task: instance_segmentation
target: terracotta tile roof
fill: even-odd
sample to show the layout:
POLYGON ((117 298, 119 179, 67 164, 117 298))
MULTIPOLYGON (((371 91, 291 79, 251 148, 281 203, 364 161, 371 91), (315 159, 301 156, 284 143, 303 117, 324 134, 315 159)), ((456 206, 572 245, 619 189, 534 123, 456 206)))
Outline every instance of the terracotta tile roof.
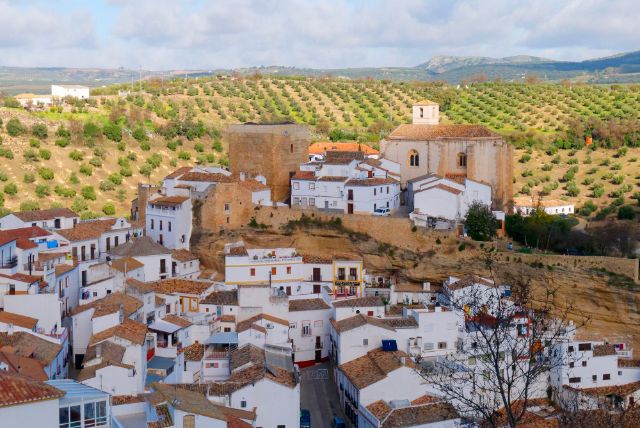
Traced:
POLYGON ((42 237, 51 235, 51 233, 39 227, 35 226, 27 227, 0 231, 0 245, 3 245, 14 240, 21 241, 25 245, 27 240, 34 238, 42 237))
POLYGON ((361 314, 356 314, 358 315, 337 321, 331 317, 330 322, 336 331, 336 332, 340 333, 352 330, 362 326, 368 324, 381 328, 389 330, 395 330, 391 326, 384 322, 380 319, 372 317, 365 316, 361 314))
POLYGON ((170 314, 165 316, 162 320, 163 321, 173 324, 182 328, 184 328, 188 327, 192 325, 192 323, 186 319, 181 317, 174 314, 170 314))
POLYGON ((38 245, 31 241, 27 239, 23 238, 20 238, 16 240, 16 246, 21 249, 25 250, 28 249, 36 248, 39 246, 38 245))
POLYGON ((387 139, 392 140, 403 140, 424 141, 448 139, 460 139, 464 140, 477 139, 503 139, 500 135, 481 125, 451 125, 447 124, 429 125, 403 124, 398 127, 388 135, 387 139))
POLYGON ((391 184, 398 184, 399 182, 392 178, 377 178, 373 178, 357 179, 350 179, 344 184, 348 187, 358 187, 373 186, 391 184))
POLYGON ((17 355, 13 353, 0 351, 0 363, 5 363, 7 366, 7 372, 11 374, 21 375, 32 380, 39 381, 45 381, 49 379, 44 369, 43 365, 33 358, 17 355))
POLYGON ((220 291, 212 292, 199 302, 202 304, 205 304, 227 306, 238 306, 238 290, 224 290, 220 291))
POLYGON ((412 405, 420 405, 425 404, 434 403, 442 401, 442 398, 426 394, 422 396, 417 398, 412 401, 411 402, 412 405))
POLYGON ((493 282, 487 279, 480 277, 476 275, 466 275, 461 278, 455 282, 449 284, 448 287, 449 290, 457 290, 461 289, 477 284, 486 285, 484 286, 492 287, 494 286, 493 282))
POLYGON ((254 179, 245 179, 247 180, 243 180, 239 181, 239 185, 247 189, 252 192, 262 191, 265 190, 269 189, 269 187, 262 183, 254 179))
POLYGON ((379 154, 379 151, 367 145, 359 143, 353 142, 333 142, 330 141, 326 142, 320 142, 312 143, 309 147, 309 154, 323 154, 327 151, 338 151, 355 152, 360 151, 368 155, 372 155, 379 154))
POLYGON ((112 260, 111 267, 116 270, 123 273, 138 269, 144 267, 144 264, 135 259, 131 257, 126 257, 118 259, 112 260))
POLYGON ((167 404, 159 404, 161 405, 154 406, 156 414, 158 420, 156 421, 148 422, 147 425, 148 428, 166 428, 173 427, 174 425, 172 417, 167 404))
POLYGON ((334 259, 322 256, 307 254, 305 254, 301 257, 303 257, 303 263, 310 264, 332 264, 333 260, 334 259))
POLYGON ((137 403, 144 402, 145 400, 143 395, 115 395, 111 397, 113 406, 135 403, 137 403))
POLYGON ((14 273, 16 274, 8 275, 4 274, 0 274, 0 277, 11 279, 15 281, 22 282, 28 284, 33 284, 38 282, 42 280, 42 276, 34 276, 21 273, 14 273))
POLYGON ((179 196, 166 196, 156 197, 148 201, 148 205, 171 206, 180 205, 191 198, 188 196, 179 196))
POLYGON ((350 299, 346 299, 333 302, 333 306, 337 308, 352 307, 370 307, 385 306, 380 296, 370 296, 368 297, 363 297, 350 299))
POLYGON ((97 364, 85 367, 79 371, 77 375, 75 380, 81 382, 97 377, 97 371, 104 368, 112 366, 113 367, 119 367, 123 369, 129 370, 135 367, 133 365, 125 364, 112 361, 105 360, 97 364))
POLYGON ((374 416, 379 420, 383 419, 385 417, 390 413, 392 409, 386 402, 382 400, 378 400, 366 406, 367 410, 374 416))
POLYGON ((333 182, 346 182, 348 179, 348 177, 332 176, 322 176, 318 178, 318 181, 333 182))
POLYGON ((312 171, 297 171, 293 177, 290 179, 295 180, 315 181, 316 180, 316 176, 314 172, 312 171))
POLYGON ((173 407, 187 413, 196 414, 223 421, 227 421, 233 418, 255 421, 256 413, 243 410, 226 407, 210 402, 205 395, 195 391, 191 391, 183 388, 178 388, 173 385, 161 383, 153 383, 151 386, 154 390, 150 399, 153 400, 167 403, 173 407))
POLYGON ((245 246, 233 246, 235 247, 230 247, 227 254, 225 255, 232 256, 247 256, 248 254, 247 250, 245 246))
POLYGON ((277 367, 266 368, 265 351, 253 345, 249 344, 241 347, 232 352, 231 359, 232 374, 229 380, 223 388, 227 390, 232 389, 236 390, 265 378, 290 388, 294 388, 297 383, 293 373, 277 367))
POLYGON ((5 311, 0 311, 0 322, 8 324, 11 324, 31 330, 33 330, 37 324, 38 319, 23 315, 5 311))
POLYGON ((66 393, 45 383, 33 380, 20 376, 2 373, 0 373, 0 407, 5 407, 46 400, 57 399, 65 395, 66 393))
POLYGON ((392 409, 382 424, 380 428, 401 428, 417 426, 424 426, 428 424, 435 424, 454 419, 460 418, 459 414, 451 404, 447 402, 441 402, 417 406, 412 406, 392 409))
POLYGON ((445 191, 449 193, 456 194, 456 195, 462 193, 462 190, 457 189, 447 185, 440 183, 437 184, 432 186, 430 186, 424 187, 414 193, 421 193, 419 192, 427 191, 433 189, 437 189, 445 191))
POLYGON ((622 368, 626 367, 627 368, 635 368, 640 367, 640 360, 636 359, 625 359, 619 358, 618 361, 618 367, 622 368))
POLYGON ((41 221, 58 218, 70 218, 79 217, 79 215, 67 208, 51 208, 53 209, 38 210, 32 211, 14 212, 13 214, 21 220, 25 222, 41 221))
POLYGON ((535 207, 539 206, 544 208, 561 206, 574 205, 573 203, 568 201, 564 201, 560 199, 537 199, 533 197, 522 196, 524 197, 517 197, 513 198, 514 207, 535 207))
POLYGON ((330 309, 330 307, 323 299, 317 298, 312 299, 303 299, 289 300, 289 311, 292 312, 297 311, 320 310, 330 309))
POLYGON ((81 306, 76 307, 68 312, 72 316, 94 308, 94 312, 91 318, 95 318, 114 313, 119 311, 121 306, 123 307, 125 318, 130 316, 143 306, 143 303, 139 300, 123 293, 113 293, 102 298, 81 306))
POLYGON ((184 249, 178 249, 172 251, 172 258, 177 261, 181 262, 185 262, 194 260, 198 260, 198 257, 191 252, 191 251, 184 249))
POLYGON ((166 303, 166 299, 163 298, 158 296, 155 296, 155 306, 158 307, 164 306, 166 303))
POLYGON ((62 351, 62 346, 40 338, 27 332, 18 331, 10 335, 6 333, 0 333, 0 351, 12 353, 16 355, 32 358, 36 360, 44 366, 48 366, 58 355, 62 351))
POLYGON ((403 357, 407 366, 413 366, 413 363, 407 354, 401 351, 384 351, 380 348, 371 351, 363 356, 343 364, 338 367, 349 379, 354 386, 359 389, 365 388, 387 377, 388 374, 404 366, 402 361, 403 357))
POLYGON ((409 328, 418 328, 418 322, 414 317, 410 316, 406 318, 388 318, 378 319, 381 323, 390 327, 394 329, 409 328))
POLYGON ((109 361, 114 362, 121 363, 125 354, 126 348, 120 345, 116 344, 112 342, 107 341, 97 344, 88 347, 85 353, 84 358, 84 362, 89 362, 94 359, 99 357, 97 354, 98 350, 98 346, 100 349, 100 358, 105 361, 109 361))
POLYGON ((222 315, 219 319, 220 322, 231 322, 235 324, 236 319, 235 315, 227 314, 226 315, 222 315))
POLYGON ((85 221, 78 223, 73 229, 63 229, 56 232, 70 241, 74 242, 95 239, 99 238, 104 233, 112 229, 115 224, 117 219, 114 218, 110 219, 104 219, 85 221))
POLYGON ((613 345, 609 344, 605 344, 601 345, 595 345, 593 348, 593 355, 594 357, 605 356, 617 355, 617 353, 613 345))
POLYGON ((199 343, 195 343, 181 349, 178 353, 184 353, 185 360, 190 361, 202 361, 204 356, 205 346, 199 343))
POLYGON ((204 293, 212 286, 212 282, 178 278, 171 278, 169 279, 161 280, 151 283, 157 293, 166 294, 171 294, 175 293, 186 294, 199 295, 204 293))
POLYGON ((55 267, 55 272, 56 276, 60 276, 65 274, 71 271, 77 267, 78 265, 76 261, 75 260, 72 264, 62 263, 57 264, 55 267))
POLYGON ((325 156, 324 163, 334 165, 347 164, 351 163, 353 160, 362 161, 365 159, 364 153, 360 151, 326 151, 325 156))
POLYGON ((229 183, 237 181, 233 176, 228 176, 224 174, 218 173, 194 172, 187 172, 178 179, 182 181, 204 182, 219 183, 217 182, 229 183))
POLYGON ((112 337, 118 337, 129 341, 134 344, 139 345, 145 344, 144 343, 147 331, 147 327, 145 324, 125 318, 122 324, 117 325, 108 329, 95 334, 90 339, 89 346, 102 342, 112 337))
POLYGON ((156 242, 150 236, 143 236, 139 237, 133 237, 127 242, 112 249, 109 253, 115 256, 122 257, 136 257, 171 254, 171 250, 156 242))
POLYGON ((425 100, 420 101, 413 104, 415 106, 436 106, 439 104, 430 100, 425 99, 425 100))
POLYGON ((239 333, 248 330, 249 328, 253 328, 260 327, 259 329, 265 329, 254 323, 263 319, 269 321, 285 326, 289 326, 289 321, 266 314, 259 314, 252 317, 237 323, 236 327, 236 331, 239 333))
POLYGON ((177 178, 186 173, 191 171, 192 167, 180 167, 165 177, 165 179, 170 179, 177 178))

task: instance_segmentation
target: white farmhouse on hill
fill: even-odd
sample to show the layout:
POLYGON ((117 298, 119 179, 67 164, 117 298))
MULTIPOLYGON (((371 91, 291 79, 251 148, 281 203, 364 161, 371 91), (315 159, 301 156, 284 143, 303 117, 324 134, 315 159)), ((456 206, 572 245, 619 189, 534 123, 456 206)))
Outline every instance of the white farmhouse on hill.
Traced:
POLYGON ((51 85, 51 96, 54 98, 59 98, 72 97, 80 99, 88 99, 90 96, 90 91, 89 87, 80 85, 51 85))

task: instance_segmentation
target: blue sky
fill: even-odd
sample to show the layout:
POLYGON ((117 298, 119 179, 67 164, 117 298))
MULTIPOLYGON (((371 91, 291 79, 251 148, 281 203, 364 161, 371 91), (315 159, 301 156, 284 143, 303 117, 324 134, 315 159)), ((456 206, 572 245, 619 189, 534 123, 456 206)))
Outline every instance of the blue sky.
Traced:
POLYGON ((640 39, 636 30, 637 0, 393 0, 65 0, 0 0, 0 65, 17 66, 123 67, 153 69, 204 69, 267 65, 325 68, 379 66, 414 66, 436 55, 506 56, 524 54, 568 60, 577 60, 640 49, 640 39))

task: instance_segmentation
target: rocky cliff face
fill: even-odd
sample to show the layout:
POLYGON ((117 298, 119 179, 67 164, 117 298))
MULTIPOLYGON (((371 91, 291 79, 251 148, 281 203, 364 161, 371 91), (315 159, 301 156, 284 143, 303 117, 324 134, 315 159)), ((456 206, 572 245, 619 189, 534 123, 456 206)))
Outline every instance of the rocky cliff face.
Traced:
POLYGON ((638 311, 640 296, 638 288, 629 281, 600 272, 587 269, 553 266, 531 266, 513 259, 492 262, 491 272, 487 267, 485 252, 474 243, 467 243, 461 252, 457 241, 451 238, 445 239, 426 251, 409 250, 388 245, 362 234, 353 235, 327 228, 307 228, 287 232, 269 229, 264 231, 246 229, 218 234, 201 233, 193 249, 201 258, 204 267, 222 273, 224 269, 223 247, 225 243, 242 240, 250 247, 296 247, 300 253, 328 256, 339 253, 363 257, 366 268, 372 271, 394 272, 402 282, 440 281, 450 276, 459 276, 472 273, 487 276, 493 275, 498 282, 509 283, 515 278, 531 281, 534 299, 540 299, 549 287, 555 289, 554 299, 562 304, 573 303, 572 318, 580 321, 585 315, 591 318, 587 327, 581 330, 580 336, 617 342, 621 341, 640 346, 640 315, 638 311))

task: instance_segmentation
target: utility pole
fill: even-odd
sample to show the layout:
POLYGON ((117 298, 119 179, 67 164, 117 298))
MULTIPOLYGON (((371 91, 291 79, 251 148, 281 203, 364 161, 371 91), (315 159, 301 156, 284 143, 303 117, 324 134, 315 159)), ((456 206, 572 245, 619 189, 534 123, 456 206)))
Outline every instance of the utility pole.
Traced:
POLYGON ((142 90, 141 85, 141 74, 142 74, 141 70, 141 66, 140 65, 139 72, 139 97, 143 96, 141 94, 142 90))

